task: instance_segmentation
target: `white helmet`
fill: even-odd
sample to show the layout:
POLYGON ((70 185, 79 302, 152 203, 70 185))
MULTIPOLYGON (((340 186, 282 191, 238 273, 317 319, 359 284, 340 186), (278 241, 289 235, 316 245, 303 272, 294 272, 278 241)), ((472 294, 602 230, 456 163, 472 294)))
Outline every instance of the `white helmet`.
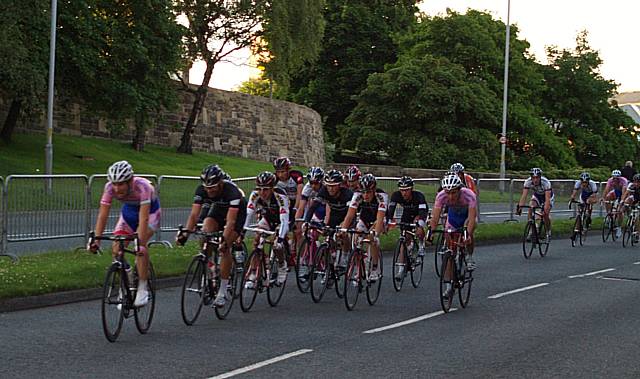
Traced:
POLYGON ((133 171, 132 166, 125 160, 116 162, 109 167, 107 174, 108 180, 112 183, 118 183, 127 181, 133 177, 133 171))
POLYGON ((448 191, 453 190, 453 189, 462 187, 462 182, 458 176, 454 174, 449 174, 451 175, 447 175, 442 179, 441 184, 443 190, 448 191))
POLYGON ((455 163, 451 165, 450 170, 452 172, 456 174, 460 173, 458 172, 462 172, 465 170, 464 166, 460 163, 455 163))
POLYGON ((620 177, 622 175, 620 170, 613 170, 611 175, 613 176, 611 177, 620 177))

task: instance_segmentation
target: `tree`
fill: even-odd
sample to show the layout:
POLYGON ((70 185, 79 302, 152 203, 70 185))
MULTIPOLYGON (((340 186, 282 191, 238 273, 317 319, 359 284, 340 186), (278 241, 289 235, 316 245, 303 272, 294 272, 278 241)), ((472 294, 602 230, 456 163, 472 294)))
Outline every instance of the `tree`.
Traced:
MULTIPOLYGON (((190 61, 203 60, 206 65, 203 80, 197 89, 193 90, 184 83, 184 89, 194 95, 194 101, 177 152, 192 153, 191 135, 194 129, 196 120, 202 109, 207 95, 207 90, 215 65, 236 51, 251 46, 258 46, 266 41, 272 62, 285 62, 272 65, 274 72, 284 76, 282 69, 295 66, 296 56, 303 60, 313 56, 312 52, 316 45, 315 39, 322 38, 322 30, 310 28, 316 32, 295 34, 290 32, 297 29, 280 24, 294 20, 290 15, 281 13, 294 6, 287 6, 288 0, 178 0, 177 7, 179 13, 185 15, 188 21, 188 31, 185 41, 187 56, 190 61), (283 38, 298 49, 294 52, 283 50, 286 46, 269 38, 283 38)), ((294 8, 305 10, 305 21, 314 15, 312 11, 322 2, 317 0, 294 2, 299 4, 294 8)), ((310 25, 319 27, 323 23, 315 22, 310 25)))
POLYGON ((10 142, 13 132, 21 114, 26 109, 35 112, 42 109, 43 102, 47 87, 47 78, 49 43, 49 18, 48 1, 40 0, 4 0, 0 14, 0 23, 2 27, 0 31, 0 96, 10 101, 9 111, 3 123, 0 137, 6 142, 10 142))

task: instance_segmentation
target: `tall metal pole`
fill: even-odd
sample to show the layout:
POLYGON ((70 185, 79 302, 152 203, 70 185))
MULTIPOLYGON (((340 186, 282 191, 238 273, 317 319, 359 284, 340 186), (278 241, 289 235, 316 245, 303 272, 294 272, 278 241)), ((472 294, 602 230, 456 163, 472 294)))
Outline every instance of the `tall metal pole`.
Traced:
POLYGON ((57 0, 52 0, 51 5, 51 22, 50 45, 49 75, 48 86, 47 126, 47 143, 45 147, 45 173, 49 175, 53 174, 52 170, 53 164, 53 145, 52 141, 53 131, 53 111, 54 89, 55 65, 56 36, 57 14, 57 0))
POLYGON ((508 0, 508 7, 506 29, 504 74, 503 104, 502 134, 500 141, 501 147, 500 178, 504 179, 506 171, 505 159, 506 151, 506 130, 507 126, 508 84, 509 60, 510 31, 510 0, 508 0))

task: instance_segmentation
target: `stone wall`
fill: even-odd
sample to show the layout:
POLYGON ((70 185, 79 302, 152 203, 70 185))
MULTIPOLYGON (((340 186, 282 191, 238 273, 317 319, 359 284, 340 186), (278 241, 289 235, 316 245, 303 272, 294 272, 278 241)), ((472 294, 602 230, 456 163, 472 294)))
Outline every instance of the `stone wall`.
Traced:
MULTIPOLYGON (((324 165, 325 159, 322 126, 320 115, 310 108, 292 103, 256 96, 210 88, 203 110, 197 121, 193 137, 194 150, 268 161, 277 156, 285 155, 290 157, 294 164, 303 166, 324 165)), ((54 133, 110 138, 114 135, 107 127, 107 122, 92 116, 78 104, 64 104, 57 102, 54 114, 54 133)), ((174 147, 179 145, 183 127, 186 123, 193 100, 191 95, 181 92, 181 103, 176 111, 161 114, 146 134, 146 143, 174 147)), ((44 131, 46 127, 46 115, 37 115, 21 122, 16 130, 29 131, 44 131)), ((131 140, 133 133, 133 123, 129 119, 126 130, 117 133, 117 140, 131 140)), ((0 120, 4 120, 10 104, 5 100, 0 99, 0 120)))

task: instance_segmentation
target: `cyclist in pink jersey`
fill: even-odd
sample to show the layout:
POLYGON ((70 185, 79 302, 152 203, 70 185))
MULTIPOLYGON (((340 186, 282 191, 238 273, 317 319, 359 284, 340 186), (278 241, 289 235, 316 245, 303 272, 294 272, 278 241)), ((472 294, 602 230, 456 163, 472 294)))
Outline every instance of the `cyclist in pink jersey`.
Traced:
MULTIPOLYGON (((139 307, 146 305, 149 301, 147 288, 149 256, 147 246, 148 242, 160 225, 160 217, 161 213, 159 201, 152 185, 147 179, 133 176, 133 169, 127 161, 118 161, 108 168, 108 182, 105 186, 100 203, 100 207, 95 228, 95 236, 101 236, 104 231, 113 198, 119 200, 123 205, 120 217, 115 227, 113 234, 118 235, 132 234, 137 232, 139 240, 139 249, 136 264, 139 275, 139 281, 134 306, 139 307)), ((94 252, 98 250, 100 241, 93 241, 87 249, 94 252)), ((118 244, 114 243, 112 247, 113 255, 118 254, 118 244)))
MULTIPOLYGON (((612 202, 617 199, 617 200, 621 200, 622 194, 629 184, 627 179, 621 175, 621 170, 613 170, 610 178, 608 179, 602 196, 603 196, 602 200, 606 200, 610 202, 604 204, 608 213, 612 211, 612 202)), ((623 217, 622 211, 617 214, 618 220, 618 225, 622 225, 623 217)), ((618 238, 622 235, 622 229, 618 226, 616 229, 616 234, 618 238)), ((617 206, 621 206, 620 204, 617 206)))

